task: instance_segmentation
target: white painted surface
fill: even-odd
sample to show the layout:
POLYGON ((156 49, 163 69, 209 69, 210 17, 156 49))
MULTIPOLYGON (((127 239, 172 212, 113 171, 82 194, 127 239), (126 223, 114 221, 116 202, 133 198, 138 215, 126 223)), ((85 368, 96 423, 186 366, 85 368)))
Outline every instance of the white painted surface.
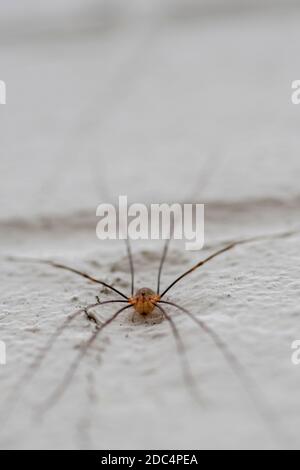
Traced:
MULTIPOLYGON (((88 271, 128 291, 130 285, 126 258, 122 243, 100 243, 95 236, 97 204, 126 193, 133 202, 194 201, 207 202, 207 253, 221 241, 294 227, 299 223, 299 130, 300 108, 291 104, 291 82, 299 77, 299 10, 291 3, 271 10, 254 9, 181 16, 167 9, 137 16, 127 13, 126 21, 111 22, 108 28, 96 26, 89 18, 79 15, 73 28, 67 27, 68 6, 57 14, 61 22, 59 31, 49 27, 46 35, 42 33, 43 20, 39 20, 35 31, 29 31, 23 14, 10 20, 24 22, 24 32, 2 34, 0 49, 0 78, 6 81, 9 92, 6 105, 0 107, 1 156, 0 161, 1 255, 20 254, 55 258, 88 271)), ((33 381, 19 392, 15 410, 0 433, 0 446, 6 448, 240 448, 299 447, 299 367, 291 364, 292 342, 300 338, 299 317, 300 237, 243 246, 214 261, 169 292, 171 297, 204 318, 230 346, 259 387, 282 436, 273 443, 244 390, 214 345, 183 314, 175 317, 185 341, 194 374, 207 406, 195 405, 183 381, 174 343, 167 322, 155 325, 133 324, 127 314, 110 326, 84 360, 67 392, 42 420, 36 420, 36 408, 56 386, 76 354, 76 347, 94 330, 84 317, 78 318, 57 343, 33 381)), ((0 339, 7 344, 7 366, 0 366, 1 414, 15 392, 15 384, 59 323, 78 306, 93 302, 99 288, 78 277, 46 267, 1 261, 0 339)), ((138 284, 154 287, 161 247, 156 243, 134 244, 138 284)), ((162 277, 164 286, 206 252, 195 255, 174 244, 162 277)), ((103 319, 114 310, 108 307, 98 314, 103 319)))

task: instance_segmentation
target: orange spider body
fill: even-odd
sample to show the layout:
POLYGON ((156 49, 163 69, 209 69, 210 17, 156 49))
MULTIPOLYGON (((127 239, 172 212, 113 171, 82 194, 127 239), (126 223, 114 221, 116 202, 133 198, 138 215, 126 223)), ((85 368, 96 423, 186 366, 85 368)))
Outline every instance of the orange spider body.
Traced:
POLYGON ((148 288, 142 288, 137 291, 135 295, 129 299, 129 303, 134 307, 135 311, 142 315, 147 315, 151 313, 154 309, 156 303, 160 300, 160 296, 150 289, 148 288))

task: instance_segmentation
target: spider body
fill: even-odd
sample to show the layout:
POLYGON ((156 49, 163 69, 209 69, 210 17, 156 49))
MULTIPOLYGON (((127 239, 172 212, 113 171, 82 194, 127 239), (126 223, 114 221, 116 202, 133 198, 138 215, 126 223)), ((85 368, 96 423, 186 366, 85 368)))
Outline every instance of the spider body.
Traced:
POLYGON ((138 290, 135 295, 129 298, 129 302, 138 313, 145 316, 151 313, 154 309, 156 303, 160 300, 160 296, 150 289, 145 287, 138 290))

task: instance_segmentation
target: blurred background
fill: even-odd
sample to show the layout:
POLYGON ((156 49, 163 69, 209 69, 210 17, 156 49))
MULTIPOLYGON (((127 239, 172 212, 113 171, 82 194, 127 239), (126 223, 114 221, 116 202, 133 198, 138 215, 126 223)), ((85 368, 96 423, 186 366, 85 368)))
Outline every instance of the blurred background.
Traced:
MULTIPOLYGON (((0 0, 0 79, 7 83, 7 105, 0 105, 0 255, 17 254, 56 258, 129 290, 128 264, 122 243, 101 244, 95 237, 97 204, 116 200, 119 195, 127 195, 130 202, 206 202, 206 250, 228 239, 289 229, 299 223, 300 135, 300 107, 291 103, 291 82, 300 78, 300 1, 293 0, 54 0, 49 2, 0 0)), ((67 393, 43 423, 33 422, 31 414, 40 398, 46 396, 71 363, 76 347, 88 337, 91 326, 84 318, 68 329, 34 383, 21 396, 18 410, 10 424, 0 431, 0 446, 6 448, 174 448, 299 447, 299 369, 290 363, 290 343, 299 337, 299 238, 241 247, 236 257, 225 256, 174 289, 174 298, 211 322, 264 392, 265 401, 279 416, 281 429, 289 436, 278 444, 271 443, 246 394, 215 347, 182 316, 176 317, 184 336, 195 376, 211 406, 202 410, 191 403, 182 381, 172 337, 166 324, 133 326, 130 322, 116 323, 87 359, 67 393), (101 367, 95 357, 101 353, 101 367)), ((80 305, 88 305, 98 291, 82 279, 41 266, 6 261, 1 263, 0 304, 1 337, 8 345, 8 365, 1 368, 1 397, 11 397, 16 382, 65 315, 80 305)), ((138 284, 153 286, 161 251, 157 245, 142 251, 136 243, 134 247, 138 284)), ((201 255, 174 249, 167 262, 162 284, 166 285, 201 255)))
POLYGON ((132 201, 147 202, 193 200, 231 202, 244 199, 293 198, 298 194, 298 181, 300 176, 299 141, 299 108, 291 103, 291 82, 298 78, 300 62, 298 51, 300 7, 297 1, 205 0, 130 0, 125 2, 117 0, 68 0, 43 3, 33 0, 23 2, 1 0, 0 35, 0 78, 7 83, 7 105, 0 108, 1 138, 0 183, 1 217, 8 218, 60 213, 66 215, 81 210, 94 211, 97 203, 126 193, 132 201))

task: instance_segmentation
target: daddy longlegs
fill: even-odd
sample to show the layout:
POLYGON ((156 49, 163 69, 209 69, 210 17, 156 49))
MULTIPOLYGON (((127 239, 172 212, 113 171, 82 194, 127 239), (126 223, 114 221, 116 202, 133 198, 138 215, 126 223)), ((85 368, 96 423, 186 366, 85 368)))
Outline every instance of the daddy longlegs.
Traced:
POLYGON ((78 275, 94 283, 99 284, 113 292, 122 298, 103 301, 96 295, 96 302, 77 310, 67 317, 49 338, 46 344, 29 368, 25 372, 15 389, 17 391, 23 389, 22 384, 26 384, 40 366, 45 357, 63 331, 81 314, 85 313, 89 319, 96 323, 96 328, 81 348, 65 374, 61 382, 44 403, 42 409, 45 411, 55 404, 70 384, 77 369, 90 348, 97 338, 101 331, 114 321, 124 311, 131 308, 137 313, 145 317, 153 312, 156 307, 170 325, 172 333, 177 345, 178 352, 182 360, 183 374, 189 386, 195 386, 185 355, 185 349, 181 336, 173 319, 166 310, 166 306, 173 307, 189 317, 201 330, 209 336, 215 345, 220 351, 248 394, 257 412, 274 436, 274 415, 267 405, 255 383, 247 373, 237 358, 228 346, 211 326, 181 305, 169 300, 164 300, 166 295, 179 281, 217 257, 233 249, 237 246, 265 240, 285 238, 300 233, 296 230, 269 235, 263 235, 236 241, 227 244, 207 257, 201 260, 174 280, 161 292, 161 277, 169 246, 170 239, 166 240, 159 266, 156 291, 149 288, 142 288, 135 291, 134 263, 129 240, 126 240, 127 252, 130 267, 131 279, 131 294, 128 296, 117 288, 84 272, 60 263, 50 260, 25 257, 16 257, 12 256, 5 258, 11 261, 29 262, 46 264, 58 269, 62 269, 78 275), (95 315, 89 311, 97 307, 115 303, 126 303, 105 321, 101 323, 95 315))

